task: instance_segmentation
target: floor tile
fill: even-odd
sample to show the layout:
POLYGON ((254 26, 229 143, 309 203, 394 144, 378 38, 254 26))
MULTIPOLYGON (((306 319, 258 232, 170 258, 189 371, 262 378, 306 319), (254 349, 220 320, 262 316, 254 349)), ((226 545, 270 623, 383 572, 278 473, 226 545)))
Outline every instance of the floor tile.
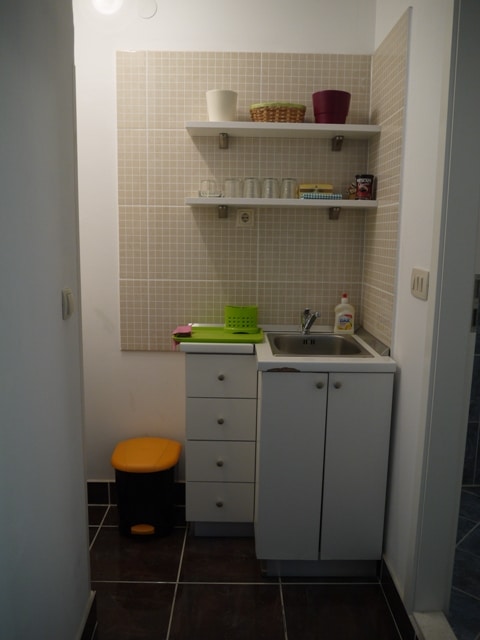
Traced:
POLYGON ((178 588, 169 640, 285 640, 283 624, 280 590, 279 584, 264 585, 213 584, 181 584, 178 588))
POLYGON ((458 546, 458 549, 465 551, 470 553, 480 559, 480 524, 478 524, 468 532, 458 546))
POLYGON ((87 482, 88 505, 108 505, 109 501, 108 483, 102 482, 87 482))
POLYGON ((379 585, 289 585, 282 585, 288 640, 318 640, 322 639, 343 640, 400 640, 400 638, 379 585))
POLYGON ((188 534, 186 542, 180 578, 181 581, 227 582, 257 582, 262 581, 261 564, 256 558, 253 538, 225 538, 197 537, 188 534))
POLYGON ((447 617, 448 621, 459 640, 477 640, 480 636, 480 600, 476 599, 469 595, 461 592, 454 588, 451 595, 450 608, 449 613, 447 617))
POLYGON ((98 626, 97 634, 98 640, 163 640, 167 635, 171 605, 173 600, 175 585, 171 584, 108 583, 92 582, 92 589, 96 591, 98 626))
POLYGON ((108 506, 89 505, 88 508, 88 520, 90 525, 100 525, 108 510, 108 506))
POLYGON ((459 590, 471 595, 480 600, 480 558, 458 548, 455 554, 453 577, 453 586, 459 590))
POLYGON ((473 528, 477 525, 476 521, 466 518, 460 516, 458 522, 457 533, 456 540, 457 544, 469 533, 471 532, 473 528))
POLYGON ((180 528, 176 529, 168 536, 160 538, 144 537, 129 537, 121 536, 115 527, 102 527, 94 543, 90 552, 92 580, 175 581, 177 577, 186 529, 180 528))
POLYGON ((461 494, 460 513, 461 516, 477 522, 480 522, 480 495, 477 490, 473 489, 463 489, 461 494))
POLYGON ((118 510, 116 506, 110 506, 105 516, 105 517, 103 525, 106 526, 113 526, 118 527, 118 510))

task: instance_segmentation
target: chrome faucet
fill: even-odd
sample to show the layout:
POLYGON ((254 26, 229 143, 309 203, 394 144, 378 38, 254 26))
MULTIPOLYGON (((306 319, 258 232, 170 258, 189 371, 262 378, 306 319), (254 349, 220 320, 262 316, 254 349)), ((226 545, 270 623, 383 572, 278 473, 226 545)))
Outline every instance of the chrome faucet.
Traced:
POLYGON ((309 334, 311 328, 316 320, 316 319, 320 317, 320 312, 310 312, 311 309, 305 308, 301 315, 301 330, 303 335, 309 334))

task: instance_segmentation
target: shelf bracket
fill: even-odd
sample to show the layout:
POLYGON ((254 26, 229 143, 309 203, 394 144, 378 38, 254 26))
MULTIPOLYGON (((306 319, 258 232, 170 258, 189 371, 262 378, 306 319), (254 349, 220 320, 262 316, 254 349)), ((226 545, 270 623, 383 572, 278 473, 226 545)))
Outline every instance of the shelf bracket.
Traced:
POLYGON ((338 220, 340 215, 341 207, 332 207, 330 208, 329 209, 329 219, 332 220, 338 220))
POLYGON ((228 217, 228 206, 226 205, 219 205, 218 208, 218 217, 219 219, 228 217))
POLYGON ((229 134, 227 133, 223 132, 219 133, 219 148, 222 149, 228 149, 229 147, 229 134))
POLYGON ((344 137, 343 135, 337 135, 332 138, 331 143, 331 150, 334 151, 341 151, 343 143, 344 137))

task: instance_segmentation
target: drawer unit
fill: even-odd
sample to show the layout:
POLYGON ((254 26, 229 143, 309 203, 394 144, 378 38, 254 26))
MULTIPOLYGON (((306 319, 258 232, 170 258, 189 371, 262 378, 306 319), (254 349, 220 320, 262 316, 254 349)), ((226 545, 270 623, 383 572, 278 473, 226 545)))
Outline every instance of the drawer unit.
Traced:
POLYGON ((186 519, 195 522, 252 523, 254 516, 254 496, 256 441, 256 412, 257 378, 256 360, 254 355, 187 353, 186 358, 186 436, 186 519))

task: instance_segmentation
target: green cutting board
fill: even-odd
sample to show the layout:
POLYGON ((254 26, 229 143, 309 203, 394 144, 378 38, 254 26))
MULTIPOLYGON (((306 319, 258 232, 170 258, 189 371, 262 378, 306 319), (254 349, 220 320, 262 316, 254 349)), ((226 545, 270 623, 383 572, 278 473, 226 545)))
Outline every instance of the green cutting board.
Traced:
POLYGON ((264 338, 263 330, 259 328, 256 333, 233 333, 221 327, 213 327, 206 326, 202 327, 192 327, 191 337, 178 337, 174 336, 173 338, 177 343, 184 342, 213 343, 259 343, 263 342, 264 338))

